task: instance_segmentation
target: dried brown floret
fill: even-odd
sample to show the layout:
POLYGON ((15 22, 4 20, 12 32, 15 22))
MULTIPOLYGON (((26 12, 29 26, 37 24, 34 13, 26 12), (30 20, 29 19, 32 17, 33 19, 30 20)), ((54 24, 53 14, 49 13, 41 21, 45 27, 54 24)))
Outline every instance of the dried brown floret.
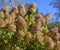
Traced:
POLYGON ((27 23, 23 17, 19 16, 18 19, 18 28, 21 29, 26 28, 27 27, 27 23))
POLYGON ((23 38, 25 35, 26 34, 22 31, 18 31, 20 32, 17 32, 16 36, 18 41, 24 40, 23 39, 23 38))
POLYGON ((8 31, 15 32, 16 32, 16 26, 13 24, 12 24, 8 26, 8 31))
POLYGON ((52 38, 47 36, 45 39, 45 47, 50 48, 48 49, 53 49, 55 45, 55 44, 52 38))
POLYGON ((30 5, 29 4, 28 11, 32 13, 36 12, 36 5, 37 4, 33 3, 30 5))
POLYGON ((0 27, 5 27, 6 25, 4 20, 2 19, 0 19, 0 27))
POLYGON ((34 40, 37 41, 42 42, 44 39, 45 38, 41 35, 39 31, 38 30, 34 36, 34 40))
POLYGON ((23 16, 26 14, 25 8, 23 4, 20 4, 18 7, 19 14, 23 16))

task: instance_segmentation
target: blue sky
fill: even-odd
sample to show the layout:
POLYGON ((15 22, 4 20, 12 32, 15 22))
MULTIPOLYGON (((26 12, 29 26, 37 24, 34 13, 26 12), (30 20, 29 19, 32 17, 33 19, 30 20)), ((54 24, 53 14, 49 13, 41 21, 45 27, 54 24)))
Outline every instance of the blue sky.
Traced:
POLYGON ((51 3, 52 0, 26 0, 23 2, 27 3, 31 3, 35 2, 40 13, 41 11, 45 16, 45 14, 50 12, 51 15, 51 19, 55 19, 57 17, 53 14, 58 10, 52 7, 54 6, 48 4, 51 3))
MULTIPOLYGON (((54 15, 54 14, 57 10, 54 8, 52 8, 54 7, 48 4, 53 0, 23 0, 24 2, 25 3, 31 3, 35 2, 37 6, 39 12, 42 12, 45 16, 45 14, 50 12, 51 16, 51 19, 55 19, 57 17, 55 16, 54 15)), ((2 3, 1 0, 0 1, 0 9, 2 7, 2 3)), ((10 0, 8 0, 8 4, 11 6, 12 5, 9 1, 10 0)), ((22 0, 21 0, 21 1, 22 1, 22 0)))

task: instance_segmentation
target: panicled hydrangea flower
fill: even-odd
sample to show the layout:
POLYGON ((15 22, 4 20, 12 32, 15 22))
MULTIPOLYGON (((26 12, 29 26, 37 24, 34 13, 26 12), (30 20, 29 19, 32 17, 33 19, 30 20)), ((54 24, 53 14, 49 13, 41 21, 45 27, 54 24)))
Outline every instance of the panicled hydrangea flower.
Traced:
POLYGON ((35 26, 34 24, 31 30, 31 32, 35 32, 40 30, 41 26, 41 22, 37 22, 36 24, 35 22, 35 26))
POLYGON ((2 19, 0 19, 0 27, 5 27, 6 25, 4 20, 2 19))
POLYGON ((29 32, 27 32, 26 36, 25 34, 25 39, 28 40, 32 39, 32 34, 29 32))
POLYGON ((13 13, 18 14, 18 8, 17 7, 13 7, 10 13, 15 12, 13 13))
POLYGON ((56 50, 60 50, 60 42, 57 42, 55 46, 55 48, 56 50))
POLYGON ((33 4, 29 5, 28 10, 29 12, 34 13, 36 12, 36 4, 35 3, 31 3, 33 4))
POLYGON ((54 33, 57 33, 58 31, 58 27, 55 27, 50 30, 54 33))
POLYGON ((44 16, 46 20, 46 21, 50 21, 50 13, 49 13, 44 16))
POLYGON ((35 18, 35 22, 41 21, 43 16, 41 14, 37 14, 35 18))
POLYGON ((50 48, 48 49, 53 49, 55 45, 55 44, 52 38, 47 36, 45 39, 45 47, 50 48))
POLYGON ((59 40, 60 38, 60 33, 54 33, 54 35, 52 36, 55 40, 59 40))
POLYGON ((46 19, 43 17, 41 21, 41 22, 43 26, 46 22, 46 19))
POLYGON ((27 13, 26 12, 25 9, 24 4, 20 4, 18 7, 19 14, 23 16, 27 13))
POLYGON ((4 14, 3 11, 0 11, 0 18, 4 18, 4 14))
POLYGON ((9 6, 4 6, 2 9, 5 14, 8 14, 9 6))
POLYGON ((50 34, 49 33, 49 29, 45 28, 42 32, 46 35, 50 34))
POLYGON ((16 16, 16 14, 12 12, 10 15, 11 15, 11 21, 12 19, 14 23, 16 16))
POLYGON ((18 31, 20 32, 17 32, 16 36, 18 41, 24 40, 23 39, 23 38, 25 35, 26 34, 22 31, 18 31))
POLYGON ((34 36, 34 40, 37 41, 42 42, 44 39, 45 38, 41 35, 39 31, 38 30, 34 36))
POLYGON ((13 24, 12 24, 8 26, 8 31, 15 32, 16 32, 16 26, 13 24))
POLYGON ((51 33, 53 34, 50 36, 56 40, 59 40, 60 38, 60 33, 58 31, 58 27, 55 27, 51 29, 51 33))
POLYGON ((27 23, 23 17, 19 16, 18 19, 18 28, 21 29, 26 28, 27 27, 27 23))
POLYGON ((5 23, 9 25, 10 24, 14 23, 15 19, 14 15, 15 17, 15 14, 10 14, 12 15, 9 14, 7 15, 6 15, 5 19, 5 23))

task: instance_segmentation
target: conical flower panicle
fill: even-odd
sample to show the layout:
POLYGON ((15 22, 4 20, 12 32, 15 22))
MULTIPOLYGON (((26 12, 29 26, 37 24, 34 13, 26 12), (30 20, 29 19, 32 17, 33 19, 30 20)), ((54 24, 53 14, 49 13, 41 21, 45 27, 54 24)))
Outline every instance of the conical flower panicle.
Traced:
POLYGON ((55 27, 51 29, 51 33, 52 33, 51 37, 56 40, 59 40, 60 38, 60 33, 58 31, 58 27, 55 27))
POLYGON ((57 42, 55 46, 55 50, 60 50, 60 42, 57 42))
POLYGON ((18 19, 18 28, 21 29, 26 28, 27 27, 27 23, 23 17, 19 16, 18 19))
POLYGON ((36 32, 40 30, 41 26, 41 22, 40 21, 36 23, 35 22, 35 26, 34 24, 30 31, 32 32, 36 32))
POLYGON ((4 12, 2 11, 0 11, 0 18, 4 18, 4 12))
POLYGON ((16 33, 17 40, 19 41, 23 40, 23 38, 25 35, 26 34, 22 31, 20 31, 16 33))
POLYGON ((49 35, 49 31, 46 27, 42 32, 46 35, 49 35))
POLYGON ((46 19, 43 17, 41 21, 42 25, 46 24, 46 19))
POLYGON ((50 21, 51 17, 50 19, 50 13, 49 13, 44 16, 47 22, 50 21))
POLYGON ((17 7, 13 7, 10 13, 11 13, 14 12, 12 13, 18 14, 18 8, 17 7))
POLYGON ((25 39, 28 41, 32 39, 33 36, 32 35, 30 32, 27 32, 26 36, 25 34, 25 39))
POLYGON ((36 5, 37 4, 33 3, 30 5, 29 5, 28 9, 29 7, 28 11, 32 13, 35 13, 36 11, 36 5))
POLYGON ((15 32, 16 32, 16 26, 13 24, 12 24, 8 26, 8 31, 15 32))
POLYGON ((55 33, 53 36, 54 39, 58 41, 59 41, 60 37, 60 33, 58 32, 59 33, 55 33))
POLYGON ((10 12, 11 17, 15 19, 16 15, 13 11, 11 14, 10 12))
POLYGON ((10 24, 14 23, 15 21, 15 14, 13 13, 9 14, 7 14, 5 18, 5 23, 9 25, 10 24))
POLYGON ((5 15, 8 14, 9 6, 5 6, 2 8, 2 12, 3 11, 5 15))
POLYGON ((53 49, 55 45, 55 43, 52 38, 47 36, 45 40, 45 47, 50 48, 48 49, 53 49))
POLYGON ((58 27, 55 27, 50 30, 54 33, 57 33, 58 31, 58 27))
POLYGON ((34 40, 40 42, 41 42, 45 39, 44 38, 40 33, 38 30, 34 36, 34 40))
POLYGON ((4 6, 2 10, 7 12, 9 9, 9 7, 8 6, 4 6))
POLYGON ((5 27, 6 25, 4 20, 2 19, 0 19, 0 27, 5 27))
POLYGON ((23 16, 27 13, 26 12, 24 4, 20 4, 18 7, 19 14, 22 16, 23 16))
POLYGON ((37 14, 35 18, 35 22, 41 21, 43 17, 41 14, 37 14))

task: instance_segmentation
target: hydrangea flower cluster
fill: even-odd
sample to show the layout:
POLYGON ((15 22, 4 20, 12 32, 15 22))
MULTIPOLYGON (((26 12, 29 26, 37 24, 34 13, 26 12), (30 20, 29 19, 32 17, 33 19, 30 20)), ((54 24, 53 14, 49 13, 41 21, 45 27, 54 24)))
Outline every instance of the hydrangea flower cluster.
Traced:
POLYGON ((50 13, 47 13, 47 14, 43 16, 43 15, 39 13, 35 13, 37 12, 37 8, 35 3, 31 3, 33 4, 28 4, 30 5, 26 8, 28 9, 26 9, 24 4, 23 4, 18 5, 18 7, 13 7, 12 10, 11 9, 9 13, 9 7, 7 6, 3 7, 1 11, 0 12, 0 50, 60 50, 60 34, 58 30, 58 27, 54 27, 50 29, 48 29, 48 27, 46 23, 49 21, 50 21, 50 13))

